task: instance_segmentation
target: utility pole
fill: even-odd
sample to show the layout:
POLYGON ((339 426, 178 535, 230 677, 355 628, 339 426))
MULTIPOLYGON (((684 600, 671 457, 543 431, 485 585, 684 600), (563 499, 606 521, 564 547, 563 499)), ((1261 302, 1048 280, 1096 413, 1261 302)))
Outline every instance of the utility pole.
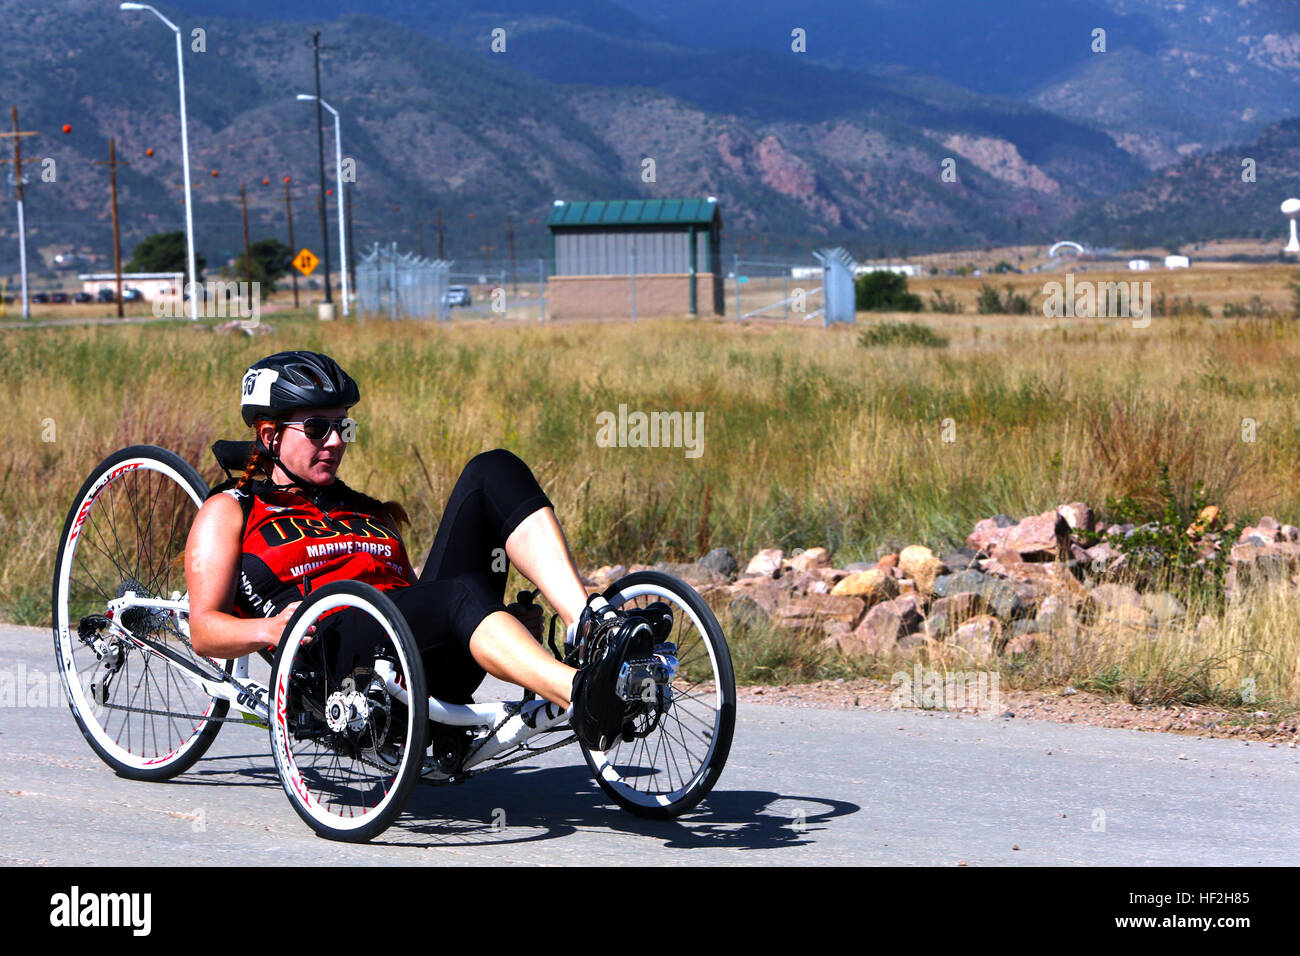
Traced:
POLYGON ((355 245, 353 239, 353 227, 352 188, 344 183, 346 212, 346 230, 347 260, 346 267, 348 271, 350 288, 356 295, 355 258, 355 245))
POLYGON ((436 213, 436 223, 438 247, 438 259, 445 262, 444 243, 444 237, 443 222, 440 209, 436 213))
POLYGON ((321 103, 320 65, 319 60, 320 44, 320 31, 316 31, 313 35, 318 143, 319 183, 319 213, 323 252, 322 259, 324 270, 324 301, 328 304, 332 304, 330 255, 325 198, 325 174, 323 146, 323 111, 321 103))
POLYGON ((512 288, 512 294, 516 299, 518 296, 518 286, 515 259, 514 232, 513 220, 512 215, 508 215, 507 227, 508 233, 508 240, 512 288))
POLYGON ((490 257, 491 251, 495 248, 490 242, 490 235, 484 245, 480 247, 483 252, 485 257, 484 264, 484 270, 485 276, 490 270, 490 257))
MULTIPOLYGON (((290 177, 284 179, 286 212, 288 224, 288 238, 291 257, 296 256, 297 252, 294 238, 292 212, 290 192, 290 177)), ((297 276, 297 269, 291 266, 289 270, 291 277, 295 309, 299 308, 299 294, 297 276)))
MULTIPOLYGON (((20 250, 21 291, 22 305, 21 314, 24 319, 30 318, 30 311, 28 293, 24 215, 23 210, 23 201, 20 142, 22 137, 38 135, 33 131, 19 131, 18 109, 15 104, 12 108, 13 131, 9 133, 0 133, 0 137, 9 136, 13 138, 13 172, 12 176, 15 189, 20 250)), ((1 165, 10 161, 0 161, 1 165)))
POLYGON ((107 165, 110 170, 110 187, 113 233, 114 260, 116 283, 116 311, 119 318, 123 317, 121 258, 116 180, 116 168, 120 165, 131 165, 128 161, 117 161, 115 155, 115 139, 110 137, 110 156, 108 162, 95 161, 94 165, 107 165))
POLYGON ((245 185, 241 181, 240 192, 245 262, 245 275, 249 290, 251 296, 252 279, 251 274, 251 257, 249 243, 248 223, 245 185))

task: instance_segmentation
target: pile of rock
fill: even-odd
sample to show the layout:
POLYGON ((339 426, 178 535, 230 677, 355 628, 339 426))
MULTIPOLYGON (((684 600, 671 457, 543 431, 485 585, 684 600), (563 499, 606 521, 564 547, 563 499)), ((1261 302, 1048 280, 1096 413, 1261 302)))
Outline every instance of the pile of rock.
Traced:
MULTIPOLYGON (((1152 635, 1159 626, 1180 620, 1187 610, 1170 592, 1141 592, 1124 582, 1127 558, 1121 541, 1136 531, 1131 525, 1096 527, 1093 509, 1075 501, 1020 521, 1001 514, 978 522, 963 547, 938 555, 923 545, 912 545, 875 561, 836 568, 827 549, 818 547, 789 554, 774 548, 758 551, 742 568, 730 550, 719 547, 695 563, 654 565, 692 584, 717 613, 747 624, 819 632, 824 646, 851 654, 906 655, 927 644, 959 649, 975 661, 1040 651, 1053 641, 1089 632, 1122 636, 1152 635)), ((1228 586, 1230 593, 1256 581, 1295 578, 1300 568, 1300 529, 1265 518, 1242 532, 1229 557, 1228 586)), ((1222 550, 1224 532, 1215 528, 1218 511, 1208 507, 1186 532, 1207 557, 1222 550)), ((621 565, 596 569, 587 581, 595 591, 629 571, 621 565)))

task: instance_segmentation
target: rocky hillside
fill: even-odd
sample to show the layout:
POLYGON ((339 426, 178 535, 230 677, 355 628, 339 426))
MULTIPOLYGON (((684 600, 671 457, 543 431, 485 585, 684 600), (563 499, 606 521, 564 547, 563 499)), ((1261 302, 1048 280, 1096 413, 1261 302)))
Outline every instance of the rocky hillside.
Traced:
MULTIPOLYGON (((869 233, 873 242, 964 242, 1035 237, 1094 197, 1136 184, 1141 168, 1102 134, 1037 109, 928 80, 885 79, 762 53, 743 61, 674 48, 676 92, 552 83, 524 71, 527 30, 521 25, 505 56, 469 52, 386 19, 350 15, 324 25, 324 93, 342 111, 345 152, 357 158, 357 244, 394 239, 414 246, 420 220, 430 242, 434 210, 443 211, 450 255, 475 260, 489 241, 501 262, 507 213, 521 225, 515 245, 521 258, 543 254, 548 246, 541 224, 554 198, 718 194, 728 225, 781 237, 845 238, 869 233), (940 161, 957 160, 958 182, 940 182, 940 161), (641 159, 656 159, 656 181, 642 181, 641 159)), ((55 159, 57 180, 33 182, 28 195, 31 238, 39 248, 70 244, 102 254, 109 249, 106 171, 92 162, 107 158, 107 138, 116 136, 120 156, 131 161, 118 181, 127 249, 145 234, 182 224, 173 45, 164 27, 147 14, 129 15, 88 0, 32 9, 0 0, 0 11, 27 24, 25 47, 8 49, 0 101, 19 104, 24 127, 42 133, 27 145, 28 155, 55 159)), ((196 236, 208 261, 220 262, 239 248, 238 184, 248 182, 254 237, 283 231, 279 184, 284 174, 306 187, 315 182, 314 112, 293 95, 313 88, 305 23, 181 16, 184 30, 204 29, 206 51, 186 54, 192 167, 196 170, 196 236)), ((299 230, 307 243, 319 234, 306 189, 299 195, 299 230)), ((4 239, 0 259, 12 257, 12 242, 4 239)))

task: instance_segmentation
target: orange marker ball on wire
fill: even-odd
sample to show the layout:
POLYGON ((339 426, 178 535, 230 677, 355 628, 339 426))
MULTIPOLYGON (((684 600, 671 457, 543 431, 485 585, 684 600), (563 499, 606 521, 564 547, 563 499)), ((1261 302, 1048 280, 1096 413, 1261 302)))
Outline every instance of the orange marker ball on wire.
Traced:
POLYGON ((214 169, 210 171, 213 178, 217 178, 219 174, 218 170, 214 169))
POLYGON ((285 176, 284 178, 284 182, 286 183, 290 183, 291 181, 291 177, 289 176, 285 176))
POLYGON ((70 124, 64 124, 62 127, 62 132, 65 134, 70 134, 72 128, 70 124))
POLYGON ((270 182, 269 178, 264 178, 261 183, 265 186, 269 185, 269 181, 270 182))
POLYGON ((154 155, 154 151, 151 147, 146 149, 145 153, 147 157, 151 157, 154 155))

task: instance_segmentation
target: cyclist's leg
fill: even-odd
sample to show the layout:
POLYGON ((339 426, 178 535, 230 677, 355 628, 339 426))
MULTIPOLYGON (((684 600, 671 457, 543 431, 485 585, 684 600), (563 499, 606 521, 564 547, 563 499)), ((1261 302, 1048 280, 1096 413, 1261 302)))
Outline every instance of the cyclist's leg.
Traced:
MULTIPOLYGON (((425 581, 408 587, 391 589, 385 592, 406 619, 420 651, 429 694, 450 703, 469 703, 485 672, 468 652, 468 637, 458 636, 464 628, 477 626, 477 615, 485 616, 487 612, 469 606, 467 589, 462 581, 425 581)), ((336 680, 351 673, 356 667, 368 665, 381 632, 378 623, 360 611, 349 609, 337 614, 338 620, 322 635, 330 674, 336 680)))
POLYGON ((568 626, 577 619, 587 598, 550 501, 527 465, 509 450, 497 449, 477 455, 466 465, 452 491, 422 573, 421 580, 471 575, 481 577, 491 592, 504 600, 509 560, 538 587, 568 626))

